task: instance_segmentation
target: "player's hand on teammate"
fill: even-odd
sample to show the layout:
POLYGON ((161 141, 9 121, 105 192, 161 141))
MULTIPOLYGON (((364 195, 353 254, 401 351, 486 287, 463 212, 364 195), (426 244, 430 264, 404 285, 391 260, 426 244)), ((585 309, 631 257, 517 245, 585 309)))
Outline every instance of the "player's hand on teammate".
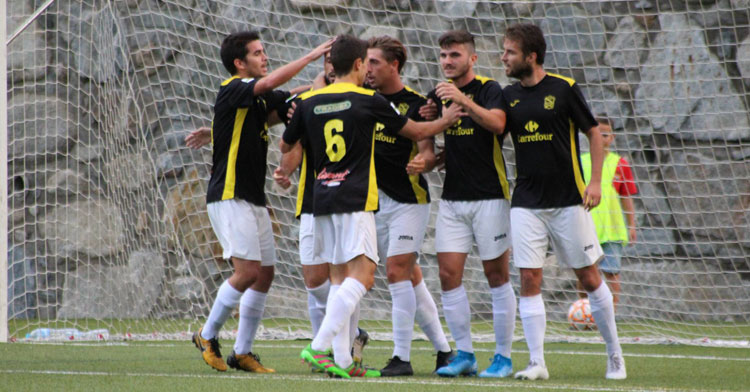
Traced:
POLYGON ((311 51, 309 54, 311 56, 312 60, 315 60, 319 58, 330 51, 332 45, 335 40, 335 38, 331 38, 320 45, 311 51))
POLYGON ((187 135, 185 139, 186 146, 192 149, 198 149, 210 143, 211 141, 211 128, 209 127, 203 126, 187 135))
POLYGON ((285 173, 280 167, 276 169, 275 169, 273 173, 273 178, 276 183, 282 188, 284 189, 288 189, 291 185, 291 181, 287 173, 285 173))
POLYGON ((425 119, 425 120, 430 121, 435 120, 438 116, 438 112, 436 103, 432 99, 428 99, 425 105, 421 106, 419 110, 419 115, 425 119))
POLYGON ((420 174, 428 171, 427 168, 427 162, 421 154, 418 154, 407 164, 406 169, 407 173, 410 175, 420 174))
POLYGON ((467 105, 468 101, 468 97, 462 92, 458 89, 454 83, 442 82, 437 85, 435 93, 441 100, 446 101, 451 101, 461 106, 467 105))
POLYGON ((589 211, 595 207, 600 204, 601 198, 601 185, 597 183, 593 183, 588 184, 584 192, 583 202, 584 208, 589 211))
POLYGON ((294 102, 292 102, 287 112, 287 117, 290 121, 296 108, 296 103, 294 102))
POLYGON ((455 124, 462 116, 466 116, 468 115, 464 110, 462 106, 458 104, 454 104, 444 108, 442 112, 442 117, 449 120, 451 125, 455 124))

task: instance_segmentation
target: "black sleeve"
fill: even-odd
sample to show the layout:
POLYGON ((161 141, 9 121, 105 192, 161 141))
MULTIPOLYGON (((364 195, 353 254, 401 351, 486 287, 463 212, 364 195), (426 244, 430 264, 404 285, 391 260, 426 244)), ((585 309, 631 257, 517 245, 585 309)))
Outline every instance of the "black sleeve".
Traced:
POLYGON ((502 109, 501 105, 503 100, 502 87, 501 89, 500 84, 493 80, 485 83, 482 88, 480 94, 480 98, 477 102, 484 108, 489 110, 494 109, 502 109))
POLYGON ((266 102, 267 111, 270 112, 279 110, 280 106, 284 105, 286 101, 291 95, 288 91, 278 90, 274 90, 263 95, 266 102))
POLYGON ((406 116, 414 121, 422 122, 420 121, 426 121, 419 113, 419 109, 426 104, 426 99, 420 97, 420 98, 413 100, 415 101, 413 106, 410 106, 409 110, 406 116))
POLYGON ((227 86, 226 94, 227 103, 233 107, 250 107, 255 96, 253 92, 257 80, 253 78, 247 78, 245 79, 235 79, 229 82, 227 86))
POLYGON ((502 110, 507 113, 508 113, 509 109, 509 105, 507 101, 506 96, 508 96, 507 90, 511 87, 509 86, 511 85, 507 86, 503 89, 503 93, 500 98, 498 108, 502 110))
POLYGON ((393 104, 388 101, 381 95, 376 93, 368 100, 370 103, 369 111, 377 121, 383 124, 385 128, 382 132, 395 136, 404 126, 408 120, 408 118, 401 115, 393 104))
POLYGON ((290 96, 280 104, 276 107, 276 112, 280 120, 286 125, 289 125, 290 119, 288 116, 288 112, 291 107, 293 102, 299 104, 300 101, 297 94, 290 96))
POLYGON ((442 113, 442 102, 440 98, 436 95, 436 90, 433 90, 428 93, 427 98, 432 100, 437 106, 438 115, 439 117, 442 113))
POLYGON ((586 133, 591 128, 598 124, 591 112, 580 89, 577 84, 573 84, 570 88, 569 100, 567 99, 570 118, 572 119, 577 128, 586 133))
POLYGON ((298 102, 295 110, 292 117, 287 126, 282 136, 282 140, 286 143, 290 145, 294 144, 301 139, 304 133, 304 121, 302 120, 303 102, 298 102))

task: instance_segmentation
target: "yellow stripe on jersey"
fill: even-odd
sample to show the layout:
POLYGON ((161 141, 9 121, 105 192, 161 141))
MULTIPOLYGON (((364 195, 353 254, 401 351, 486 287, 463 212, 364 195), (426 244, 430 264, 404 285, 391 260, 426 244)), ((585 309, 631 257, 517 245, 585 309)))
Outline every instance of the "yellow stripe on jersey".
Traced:
POLYGON ((486 82, 491 81, 494 79, 478 75, 475 75, 475 79, 480 81, 483 84, 488 83, 486 82))
POLYGON ((224 80, 221 84, 221 86, 225 86, 229 84, 232 80, 240 78, 237 76, 232 76, 231 78, 224 80))
POLYGON ((508 186, 507 176, 505 171, 504 160, 502 153, 502 149, 500 144, 497 138, 493 136, 493 161, 496 169, 503 193, 505 199, 510 199, 509 184, 508 186))
POLYGON ((369 178, 368 190, 366 202, 364 211, 376 211, 378 208, 378 189, 376 175, 375 162, 374 158, 375 142, 375 132, 373 131, 370 163, 369 178))
POLYGON ((576 185, 582 198, 584 197, 585 184, 579 163, 576 146, 576 140, 575 125, 572 119, 569 120, 570 126, 570 140, 571 154, 573 169, 574 176, 576 185))
MULTIPOLYGON (((410 182, 416 198, 418 204, 427 204, 427 191, 419 185, 420 174, 407 175, 410 182)), ((412 142, 412 149, 409 158, 409 162, 417 155, 418 151, 418 146, 416 142, 412 142)))
POLYGON ((300 217, 304 199, 307 174, 307 162, 306 151, 307 150, 303 149, 302 154, 302 158, 298 188, 296 204, 295 217, 300 217))
POLYGON ((235 197, 236 173, 236 165, 241 135, 248 108, 237 109, 228 157, 226 176, 224 182, 224 190, 222 196, 222 200, 227 200, 235 197))
POLYGON ((407 91, 412 93, 422 98, 423 99, 427 99, 427 98, 418 92, 414 90, 408 86, 404 86, 404 87, 407 91))
POLYGON ((571 86, 572 86, 575 84, 575 80, 571 78, 563 76, 558 74, 552 73, 546 73, 549 75, 553 77, 561 79, 565 81, 571 86))
POLYGON ((299 99, 304 100, 317 95, 324 94, 328 94, 343 93, 352 92, 370 96, 374 95, 375 91, 356 86, 352 83, 340 83, 336 83, 332 84, 320 89, 308 91, 300 95, 299 99))

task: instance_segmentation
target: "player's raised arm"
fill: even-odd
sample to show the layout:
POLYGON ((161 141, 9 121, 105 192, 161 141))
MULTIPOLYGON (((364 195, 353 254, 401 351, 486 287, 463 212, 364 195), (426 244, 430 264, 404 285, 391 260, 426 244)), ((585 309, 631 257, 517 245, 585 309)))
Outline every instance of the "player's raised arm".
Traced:
POLYGON ((319 58, 330 50, 333 39, 329 39, 302 57, 285 65, 259 80, 255 85, 253 93, 256 95, 260 95, 272 90, 285 83, 302 70, 309 63, 319 58))

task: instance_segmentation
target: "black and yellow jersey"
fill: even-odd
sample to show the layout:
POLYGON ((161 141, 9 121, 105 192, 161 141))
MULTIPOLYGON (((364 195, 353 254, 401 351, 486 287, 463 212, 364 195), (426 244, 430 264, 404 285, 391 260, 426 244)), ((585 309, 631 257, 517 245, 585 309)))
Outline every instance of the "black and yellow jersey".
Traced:
MULTIPOLYGON (((445 131, 445 168, 446 172, 442 198, 446 200, 463 201, 510 198, 510 194, 502 148, 503 136, 490 132, 479 125, 469 116, 462 116, 458 123, 445 131)), ((502 98, 502 89, 498 83, 492 79, 476 76, 476 78, 459 90, 484 109, 499 109, 502 98)), ((442 110, 442 105, 450 105, 450 102, 443 102, 438 98, 434 90, 427 95, 438 105, 438 109, 442 110)))
POLYGON ((510 132, 514 144, 517 176, 512 202, 512 207, 539 208, 557 208, 581 204, 585 187, 579 155, 578 129, 587 131, 597 124, 586 103, 582 93, 573 79, 549 73, 536 85, 531 87, 523 87, 519 82, 505 88, 503 92, 503 109, 507 115, 506 131, 510 132))
MULTIPOLYGON (((400 115, 387 100, 372 90, 361 88, 349 83, 335 83, 327 87, 302 94, 289 125, 282 136, 284 141, 291 145, 304 138, 303 145, 309 153, 307 163, 312 165, 316 176, 313 193, 313 213, 317 216, 330 214, 363 211, 374 211, 378 209, 378 191, 374 160, 375 125, 379 122, 385 125, 384 133, 390 136, 402 129, 408 119, 400 115)), ((300 184, 301 188, 311 184, 300 184)))
POLYGON ((266 170, 266 157, 269 138, 267 120, 268 113, 278 107, 289 97, 289 93, 277 90, 256 97, 252 92, 257 80, 252 78, 242 79, 236 76, 222 82, 214 107, 214 117, 212 125, 212 141, 213 147, 211 177, 209 181, 207 196, 207 203, 237 198, 259 206, 266 206, 264 189, 266 170))
MULTIPOLYGON (((406 166, 419 151, 417 143, 405 137, 398 135, 389 136, 383 129, 383 124, 377 123, 375 139, 375 163, 379 189, 399 203, 422 204, 430 202, 427 182, 421 174, 409 175, 406 171, 406 166)), ((419 108, 426 103, 426 98, 408 87, 396 93, 383 96, 396 107, 400 114, 415 121, 425 121, 419 114, 419 108)))

